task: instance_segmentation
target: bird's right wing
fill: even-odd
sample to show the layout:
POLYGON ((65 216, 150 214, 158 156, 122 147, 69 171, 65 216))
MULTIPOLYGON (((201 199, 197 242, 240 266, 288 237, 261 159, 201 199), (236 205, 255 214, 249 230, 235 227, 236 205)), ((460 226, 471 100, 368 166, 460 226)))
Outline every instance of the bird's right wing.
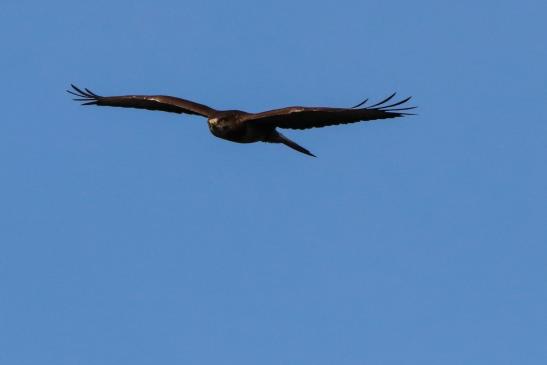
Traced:
POLYGON ((216 110, 204 105, 176 97, 159 95, 135 95, 113 96, 100 96, 85 88, 83 90, 71 84, 72 90, 67 90, 67 92, 78 97, 73 100, 83 102, 82 105, 93 105, 119 107, 133 108, 164 111, 166 112, 181 113, 203 116, 209 118, 215 114, 216 110))

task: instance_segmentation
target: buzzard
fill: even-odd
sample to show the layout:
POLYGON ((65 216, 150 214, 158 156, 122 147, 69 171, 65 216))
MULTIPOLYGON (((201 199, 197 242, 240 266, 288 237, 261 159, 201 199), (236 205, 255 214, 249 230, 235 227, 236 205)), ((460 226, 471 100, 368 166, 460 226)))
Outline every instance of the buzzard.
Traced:
POLYGON ((72 99, 78 101, 85 105, 95 105, 144 109, 203 116, 208 118, 208 125, 211 132, 214 136, 231 141, 241 143, 263 142, 276 143, 281 143, 299 152, 315 157, 311 152, 281 134, 277 129, 304 129, 390 118, 413 115, 407 111, 416 108, 411 106, 399 107, 409 101, 411 97, 396 102, 388 103, 395 97, 395 93, 375 104, 366 107, 367 99, 351 108, 311 107, 294 106, 257 113, 251 113, 238 110, 217 110, 202 104, 171 96, 155 95, 100 96, 86 88, 81 89, 71 84, 72 90, 66 91, 78 98, 72 99))

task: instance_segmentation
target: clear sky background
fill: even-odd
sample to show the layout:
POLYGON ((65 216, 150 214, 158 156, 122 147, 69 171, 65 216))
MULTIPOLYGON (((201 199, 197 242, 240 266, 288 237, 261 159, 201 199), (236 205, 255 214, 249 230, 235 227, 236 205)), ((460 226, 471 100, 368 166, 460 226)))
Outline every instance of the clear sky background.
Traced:
POLYGON ((547 364, 547 29, 545 1, 338 1, 334 2, 176 1, 4 1, 0 3, 1 78, 0 161, 0 364, 29 364, 238 364, 547 364), (420 115, 402 119, 285 133, 319 156, 316 160, 279 145, 230 143, 210 136, 204 118, 149 111, 78 106, 64 91, 70 82, 103 94, 158 93, 175 95, 216 107, 258 111, 290 105, 352 106, 368 96, 377 100, 397 90, 401 96, 413 95, 420 115))

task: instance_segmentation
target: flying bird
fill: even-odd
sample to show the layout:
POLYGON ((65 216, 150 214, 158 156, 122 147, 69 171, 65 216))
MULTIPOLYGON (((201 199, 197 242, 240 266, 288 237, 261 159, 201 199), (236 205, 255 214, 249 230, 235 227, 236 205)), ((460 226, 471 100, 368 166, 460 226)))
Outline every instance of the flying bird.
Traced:
POLYGON ((217 110, 205 105, 172 96, 152 95, 99 96, 87 88, 81 89, 71 84, 72 90, 66 91, 78 98, 72 99, 78 101, 85 105, 93 105, 145 109, 202 116, 207 118, 209 130, 214 136, 231 141, 241 143, 265 142, 274 143, 281 143, 299 152, 315 157, 311 152, 283 135, 276 129, 307 129, 381 119, 394 118, 413 114, 408 112, 414 106, 400 107, 409 101, 411 97, 396 102, 388 103, 395 97, 395 93, 375 104, 366 106, 367 99, 351 108, 311 107, 294 106, 257 113, 251 113, 238 110, 217 110))

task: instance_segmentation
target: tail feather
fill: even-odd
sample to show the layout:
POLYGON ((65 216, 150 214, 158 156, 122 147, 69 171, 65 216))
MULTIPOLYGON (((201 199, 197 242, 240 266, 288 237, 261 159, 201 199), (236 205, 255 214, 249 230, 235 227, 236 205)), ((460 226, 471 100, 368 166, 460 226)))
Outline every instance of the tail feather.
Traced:
POLYGON ((297 151, 302 153, 313 157, 317 157, 308 150, 289 139, 277 131, 276 134, 273 139, 272 142, 282 143, 287 146, 297 151))

